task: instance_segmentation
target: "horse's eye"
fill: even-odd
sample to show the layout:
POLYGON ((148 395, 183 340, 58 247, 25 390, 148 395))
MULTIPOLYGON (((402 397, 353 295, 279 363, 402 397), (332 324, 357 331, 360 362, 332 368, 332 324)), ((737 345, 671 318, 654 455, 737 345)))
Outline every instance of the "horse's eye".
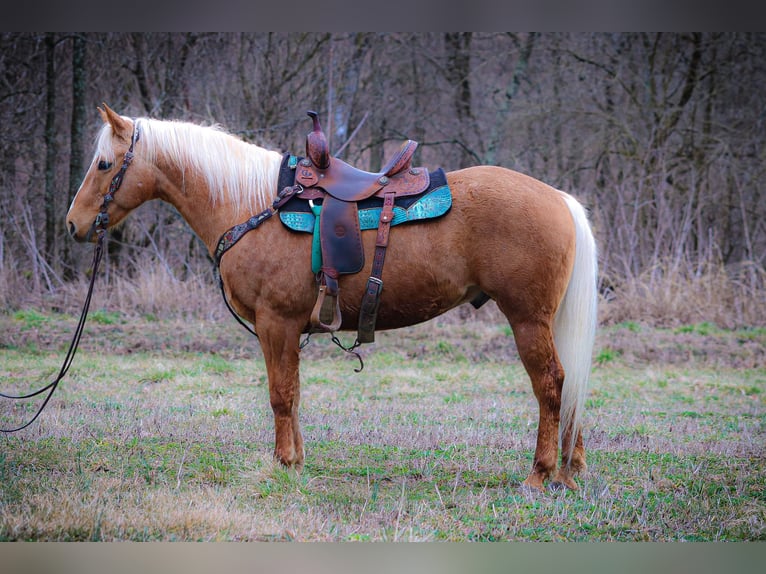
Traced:
POLYGON ((102 171, 104 171, 110 169, 113 163, 102 160, 98 162, 98 169, 102 171))

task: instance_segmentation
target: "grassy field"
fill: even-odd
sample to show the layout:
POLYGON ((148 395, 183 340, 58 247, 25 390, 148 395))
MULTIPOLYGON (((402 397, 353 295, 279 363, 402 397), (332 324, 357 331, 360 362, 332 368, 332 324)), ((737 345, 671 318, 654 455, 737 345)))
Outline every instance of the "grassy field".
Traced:
MULTIPOLYGON (((517 358, 509 328, 488 311, 475 319, 460 309, 444 318, 411 329, 378 334, 378 343, 363 350, 365 368, 362 372, 324 337, 315 337, 303 353, 301 412, 307 459, 300 476, 271 462, 273 427, 264 368, 258 345, 231 320, 134 318, 99 310, 92 313, 75 364, 38 422, 19 434, 0 436, 0 540, 168 540, 431 541, 554 540, 688 541, 766 539, 766 329, 722 330, 707 322, 663 329, 627 322, 600 329, 585 424, 589 471, 579 479, 581 490, 532 493, 518 488, 532 464, 538 409, 527 378, 517 358)), ((0 390, 7 393, 36 389, 57 373, 74 323, 73 317, 23 310, 0 318, 0 390)), ((0 425, 24 423, 39 403, 15 404, 0 402, 0 425)))

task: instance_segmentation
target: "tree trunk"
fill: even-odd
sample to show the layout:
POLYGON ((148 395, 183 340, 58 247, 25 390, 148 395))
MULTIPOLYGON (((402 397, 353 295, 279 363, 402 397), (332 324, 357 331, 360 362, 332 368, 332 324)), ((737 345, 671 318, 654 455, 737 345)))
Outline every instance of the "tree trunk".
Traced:
MULTIPOLYGON (((83 175, 84 137, 84 131, 86 120, 86 91, 87 71, 85 66, 86 42, 82 35, 77 34, 73 37, 72 58, 72 112, 70 136, 70 154, 69 169, 68 206, 78 190, 83 175)), ((69 241, 65 241, 63 252, 65 278, 71 279, 73 275, 73 264, 69 241)))
POLYGON ((460 33, 445 33, 445 42, 447 49, 447 64, 446 71, 447 79, 455 89, 454 106, 459 121, 472 117, 471 104, 470 64, 472 32, 462 32, 460 33))
POLYGON ((471 46, 472 32, 461 32, 459 33, 445 33, 446 58, 447 62, 445 73, 447 79, 454 89, 453 104, 456 116, 456 142, 460 147, 460 154, 459 167, 466 167, 474 163, 471 154, 467 152, 470 147, 466 140, 469 124, 473 118, 471 103, 470 69, 471 63, 471 46))
POLYGON ((150 90, 145 63, 146 56, 145 51, 145 35, 138 33, 132 33, 130 37, 135 57, 134 65, 131 69, 136 79, 140 98, 143 107, 147 114, 152 114, 153 110, 153 102, 150 90))
POLYGON ((44 211, 45 215, 44 248, 44 257, 50 261, 55 260, 56 234, 56 224, 55 179, 56 161, 58 154, 55 123, 56 112, 55 67, 54 55, 56 42, 54 33, 46 33, 45 38, 46 68, 46 105, 45 138, 46 153, 45 168, 44 211))

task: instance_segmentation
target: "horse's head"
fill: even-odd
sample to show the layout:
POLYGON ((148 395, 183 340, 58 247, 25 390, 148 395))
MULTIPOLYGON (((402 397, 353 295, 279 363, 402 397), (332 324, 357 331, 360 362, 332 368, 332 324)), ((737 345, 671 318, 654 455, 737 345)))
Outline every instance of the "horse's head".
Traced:
POLYGON ((139 140, 137 122, 119 115, 104 104, 104 108, 98 108, 100 114, 105 123, 98 138, 96 150, 92 162, 72 203, 66 218, 67 228, 72 237, 78 241, 95 241, 98 222, 105 223, 104 228, 114 226, 124 219, 128 213, 150 198, 153 186, 148 184, 153 180, 150 166, 137 157, 131 160, 132 150, 139 140))

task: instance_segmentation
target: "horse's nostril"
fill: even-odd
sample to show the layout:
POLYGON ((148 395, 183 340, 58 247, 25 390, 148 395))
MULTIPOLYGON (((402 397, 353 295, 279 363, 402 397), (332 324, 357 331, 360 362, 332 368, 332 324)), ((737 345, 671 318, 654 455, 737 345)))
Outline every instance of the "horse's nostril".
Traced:
POLYGON ((76 233, 76 226, 73 222, 69 222, 69 233, 71 237, 75 237, 76 233))

